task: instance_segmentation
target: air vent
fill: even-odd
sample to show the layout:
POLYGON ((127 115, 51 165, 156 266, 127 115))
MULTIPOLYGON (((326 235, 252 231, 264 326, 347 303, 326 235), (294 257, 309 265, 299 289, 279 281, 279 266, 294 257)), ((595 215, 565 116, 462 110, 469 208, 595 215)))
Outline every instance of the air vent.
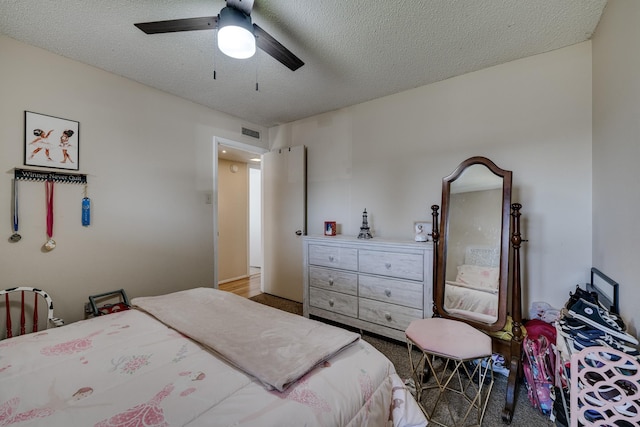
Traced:
POLYGON ((257 131, 242 127, 242 134, 245 135, 258 139, 260 138, 260 133, 257 131))

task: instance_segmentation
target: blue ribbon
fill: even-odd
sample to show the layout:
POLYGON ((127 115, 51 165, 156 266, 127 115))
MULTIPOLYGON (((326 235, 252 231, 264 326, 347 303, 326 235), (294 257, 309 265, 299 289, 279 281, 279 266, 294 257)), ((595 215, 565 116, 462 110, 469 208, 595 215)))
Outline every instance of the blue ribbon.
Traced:
POLYGON ((18 216, 18 192, 17 181, 15 178, 13 181, 14 198, 14 202, 13 223, 14 233, 18 233, 18 223, 19 225, 18 216))

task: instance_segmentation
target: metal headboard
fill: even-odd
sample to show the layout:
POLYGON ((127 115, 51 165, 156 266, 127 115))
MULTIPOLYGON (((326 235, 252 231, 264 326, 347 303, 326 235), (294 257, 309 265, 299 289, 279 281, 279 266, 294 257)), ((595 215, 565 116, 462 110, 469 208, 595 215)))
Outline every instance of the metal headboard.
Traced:
POLYGON ((586 284, 586 291, 595 292, 598 294, 598 301, 604 306, 608 308, 611 313, 619 314, 619 284, 596 268, 591 267, 590 282, 586 284), (612 288, 612 293, 606 293, 594 283, 594 277, 609 284, 612 288))

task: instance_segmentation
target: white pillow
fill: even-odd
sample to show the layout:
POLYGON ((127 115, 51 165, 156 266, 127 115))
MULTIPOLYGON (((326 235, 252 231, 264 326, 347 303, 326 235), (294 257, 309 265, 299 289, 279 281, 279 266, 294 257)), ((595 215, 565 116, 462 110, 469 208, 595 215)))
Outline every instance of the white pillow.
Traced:
POLYGON ((476 287, 492 289, 497 289, 499 280, 499 267, 484 267, 472 265, 462 265, 457 267, 458 273, 455 281, 476 287))

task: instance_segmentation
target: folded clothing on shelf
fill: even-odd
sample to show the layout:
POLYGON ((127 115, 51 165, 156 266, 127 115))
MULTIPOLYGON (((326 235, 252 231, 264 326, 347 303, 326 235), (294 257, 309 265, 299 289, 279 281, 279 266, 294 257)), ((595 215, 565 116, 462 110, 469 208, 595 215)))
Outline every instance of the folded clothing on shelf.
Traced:
POLYGON ((637 345, 639 340, 626 332, 624 324, 619 316, 613 315, 609 311, 594 303, 591 303, 583 299, 578 299, 569 309, 568 314, 575 319, 578 319, 591 326, 624 341, 637 345))
POLYGON ((591 302, 578 297, 568 308, 566 315, 558 320, 557 329, 560 334, 567 339, 568 344, 572 347, 573 352, 578 352, 587 347, 600 346, 606 346, 622 352, 640 361, 640 352, 636 347, 638 340, 626 331, 624 323, 620 317, 611 313, 596 303, 591 302))

